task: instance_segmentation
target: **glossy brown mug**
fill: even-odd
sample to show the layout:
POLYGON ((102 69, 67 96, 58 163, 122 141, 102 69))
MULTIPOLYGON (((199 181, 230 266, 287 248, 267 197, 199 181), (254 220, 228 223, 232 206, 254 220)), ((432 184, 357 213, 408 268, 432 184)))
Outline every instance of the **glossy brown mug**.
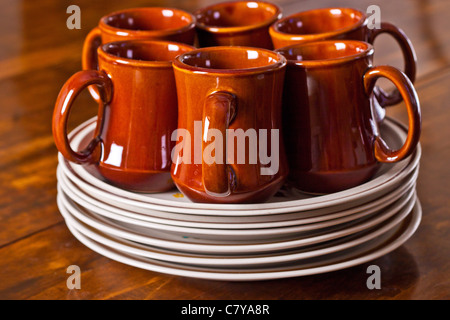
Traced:
MULTIPOLYGON (((355 40, 367 42, 373 45, 376 38, 381 34, 385 33, 390 35, 396 40, 400 47, 404 58, 404 72, 414 84, 416 73, 416 55, 412 44, 407 36, 401 29, 387 22, 380 22, 380 29, 368 27, 368 19, 365 13, 355 9, 349 8, 324 8, 300 12, 283 18, 279 20, 270 27, 270 32, 274 45, 276 49, 291 45, 305 43, 314 41, 339 39, 342 40, 355 40)), ((389 94, 379 87, 376 87, 374 91, 376 108, 374 109, 379 120, 383 119, 385 115, 384 107, 394 105, 402 101, 400 91, 396 90, 389 94)))
POLYGON ((372 66, 373 46, 366 42, 343 40, 330 40, 290 46, 276 50, 288 59, 283 100, 283 125, 285 146, 290 169, 289 181, 296 187, 305 192, 322 194, 335 192, 356 186, 369 180, 376 172, 380 163, 392 163, 402 160, 413 152, 419 140, 421 129, 421 116, 419 102, 415 89, 406 75, 394 67, 386 66, 372 66), (399 150, 391 150, 381 136, 376 122, 371 111, 371 98, 376 80, 381 77, 391 80, 401 94, 405 102, 409 118, 409 129, 406 140, 399 150))
POLYGON ((178 122, 177 147, 181 145, 183 150, 174 148, 172 171, 172 177, 177 187, 194 202, 237 203, 263 202, 276 193, 285 180, 288 171, 281 131, 281 103, 286 61, 284 57, 272 51, 249 47, 224 47, 203 48, 181 55, 174 60, 174 67, 178 98, 178 122), (208 161, 206 155, 215 155, 214 161, 208 161), (212 131, 218 133, 213 137, 208 136, 212 131), (263 157, 270 154, 270 162, 263 157), (217 143, 218 135, 222 144, 217 143), (182 135, 181 130, 189 134, 182 135), (210 150, 212 144, 215 152, 210 150))
POLYGON ((172 61, 179 54, 195 49, 188 45, 170 42, 137 40, 135 41, 113 42, 98 47, 99 70, 84 70, 73 75, 63 86, 56 101, 53 117, 53 135, 57 148, 67 160, 80 164, 92 164, 96 166, 100 174, 113 184, 126 189, 142 192, 159 192, 173 188, 173 183, 170 176, 171 156, 170 152, 174 144, 171 140, 171 134, 177 127, 177 100, 172 61), (73 103, 80 91, 90 85, 97 85, 101 100, 94 137, 87 148, 81 151, 72 150, 67 135, 67 122, 73 103))
POLYGON ((197 22, 196 21, 198 39, 200 47, 220 46, 248 46, 269 49, 273 49, 273 45, 270 37, 269 30, 270 25, 281 17, 281 9, 274 4, 262 1, 230 1, 216 4, 200 9, 194 12, 197 22))
MULTIPOLYGON (((114 12, 101 18, 97 27, 93 28, 89 33, 85 39, 82 52, 82 70, 98 70, 98 65, 97 48, 102 44, 118 41, 135 40, 158 40, 179 42, 193 45, 195 38, 195 19, 193 15, 180 9, 157 7, 144 7, 140 8, 132 8, 114 12)), ((91 86, 89 90, 96 101, 100 102, 98 91, 95 86, 91 86)))

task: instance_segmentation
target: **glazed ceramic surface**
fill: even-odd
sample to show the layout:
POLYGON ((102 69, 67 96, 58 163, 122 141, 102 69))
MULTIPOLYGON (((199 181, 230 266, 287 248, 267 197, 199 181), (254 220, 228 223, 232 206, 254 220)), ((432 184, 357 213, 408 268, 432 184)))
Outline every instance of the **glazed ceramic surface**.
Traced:
POLYGON ((253 255, 295 249, 306 248, 311 245, 323 244, 362 232, 370 231, 383 225, 397 218, 402 221, 411 210, 416 200, 416 196, 414 193, 411 198, 400 207, 393 210, 387 210, 378 215, 374 215, 369 219, 346 224, 339 231, 334 228, 326 229, 318 233, 304 234, 300 233, 291 237, 283 238, 263 237, 242 239, 237 236, 228 238, 212 231, 211 238, 200 236, 195 236, 191 233, 173 233, 165 231, 151 230, 128 225, 104 218, 83 209, 79 210, 60 196, 59 201, 75 218, 92 227, 103 232, 125 239, 146 245, 158 248, 185 252, 211 254, 244 254, 253 255))
MULTIPOLYGON (((212 259, 211 264, 215 263, 219 267, 221 258, 224 265, 238 264, 239 254, 248 264, 252 260, 262 262, 261 255, 273 255, 272 263, 280 262, 281 259, 298 259, 325 254, 329 248, 339 251, 349 247, 347 245, 355 245, 364 241, 368 241, 376 237, 399 224, 399 222, 407 217, 414 205, 416 198, 415 196, 395 212, 390 212, 388 218, 371 221, 372 226, 361 224, 356 227, 361 231, 352 233, 355 229, 353 225, 339 232, 342 235, 331 240, 324 240, 336 234, 331 231, 322 237, 323 241, 307 246, 308 238, 302 238, 304 244, 297 247, 289 247, 291 240, 270 240, 263 244, 262 242, 234 241, 206 240, 196 239, 186 236, 182 237, 168 234, 162 247, 153 246, 137 241, 135 246, 142 248, 141 254, 145 254, 144 251, 151 252, 165 252, 167 258, 177 254, 178 249, 171 248, 169 243, 177 241, 172 239, 184 239, 184 257, 197 257, 200 263, 205 263, 201 257, 212 259), (233 252, 240 247, 249 249, 263 245, 267 247, 277 245, 279 249, 264 251, 233 252), (195 252, 195 248, 208 248, 213 252, 195 252), (223 247, 218 250, 214 251, 215 247, 223 247), (224 247, 229 244, 231 248, 224 247), (287 248, 283 250, 283 245, 287 248), (290 251, 288 255, 286 250, 290 251)), ((64 193, 58 193, 58 200, 59 206, 73 218, 63 214, 66 219, 73 220, 73 224, 91 234, 96 234, 107 242, 107 235, 117 239, 116 243, 132 242, 127 238, 133 238, 132 234, 143 237, 147 236, 149 240, 158 237, 158 233, 147 232, 143 229, 139 231, 135 226, 122 226, 86 212, 83 208, 74 207, 70 200, 65 197, 64 193)))
POLYGON ((365 42, 342 40, 330 40, 290 46, 277 50, 288 59, 283 101, 283 121, 284 137, 290 169, 290 181, 301 190, 313 193, 332 193, 356 186, 371 179, 379 167, 379 162, 391 163, 401 160, 413 152, 419 140, 421 128, 421 118, 419 101, 413 86, 406 76, 395 68, 386 66, 375 67, 371 65, 373 50, 371 45, 365 42), (402 147, 394 151, 389 148, 379 133, 377 122, 372 113, 370 98, 376 81, 380 77, 385 77, 392 81, 399 90, 405 100, 409 116, 409 131, 406 141, 402 147))
MULTIPOLYGON (((412 44, 407 36, 401 29, 387 22, 381 22, 379 28, 369 27, 369 21, 365 13, 355 9, 349 8, 324 8, 305 11, 290 15, 279 20, 270 27, 270 32, 274 46, 276 49, 291 45, 316 41, 336 39, 343 40, 356 40, 368 42, 373 45, 376 38, 381 34, 388 34, 396 40, 402 51, 404 58, 404 72, 413 83, 416 76, 416 55, 412 44)), ((375 103, 379 104, 379 107, 384 107, 396 104, 403 100, 398 90, 389 95, 380 88, 378 86, 375 91, 376 98, 375 103)), ((384 116, 384 110, 380 108, 376 109, 381 120, 384 116)))
POLYGON ((117 217, 134 220, 137 224, 149 222, 163 224, 173 226, 178 226, 215 229, 234 229, 232 230, 275 228, 282 227, 306 225, 311 228, 313 224, 328 223, 331 219, 334 222, 347 220, 358 215, 368 215, 383 210, 403 196, 409 190, 414 189, 418 175, 418 168, 406 179, 402 183, 397 189, 367 203, 349 208, 328 208, 325 210, 313 210, 301 211, 284 214, 275 213, 270 215, 248 216, 235 216, 231 217, 212 215, 199 215, 167 212, 163 211, 150 211, 137 208, 117 207, 112 204, 98 200, 94 197, 92 197, 74 184, 67 176, 61 166, 59 166, 57 172, 58 181, 65 194, 73 201, 79 205, 85 208, 109 218, 117 217))
MULTIPOLYGON (((101 45, 111 42, 133 40, 157 40, 177 42, 193 45, 195 40, 195 17, 191 14, 180 9, 156 7, 144 7, 121 10, 111 13, 101 18, 97 27, 91 30, 84 42, 82 53, 82 70, 98 70, 98 61, 97 48, 101 45)), ((89 90, 92 96, 96 101, 100 102, 98 89, 94 86, 90 86, 89 90)))
MULTIPOLYGON (((143 269, 180 276, 215 280, 238 281, 251 281, 295 277, 316 274, 338 270, 371 261, 394 250, 403 244, 412 236, 419 226, 422 216, 421 206, 417 200, 411 213, 402 219, 395 225, 387 228, 377 228, 371 232, 376 237, 365 237, 344 243, 329 243, 329 247, 321 248, 311 248, 309 252, 288 251, 278 254, 269 254, 256 256, 242 255, 238 257, 216 257, 218 253, 214 251, 214 256, 204 256, 174 253, 154 249, 150 252, 148 247, 144 247, 106 234, 106 238, 96 230, 88 229, 78 222, 65 208, 62 203, 58 201, 61 212, 65 218, 68 227, 75 237, 92 250, 111 259, 143 269), (226 260, 222 265, 217 259, 226 260), (291 263, 280 263, 280 261, 290 261, 291 263)), ((223 246, 212 245, 211 247, 222 248, 223 246)))
MULTIPOLYGON (((378 171, 370 181, 349 189, 336 193, 319 196, 305 194, 292 187, 284 187, 265 203, 249 204, 194 203, 175 189, 166 192, 154 193, 138 193, 122 189, 110 184, 99 174, 98 169, 95 165, 79 165, 65 160, 62 154, 58 155, 59 165, 66 176, 89 198, 93 198, 117 207, 143 214, 175 218, 181 215, 189 215, 188 219, 199 219, 203 221, 224 221, 236 221, 240 219, 255 221, 266 221, 264 217, 297 212, 303 217, 308 217, 336 212, 366 204, 398 190, 411 179, 411 175, 418 169, 421 157, 421 148, 420 143, 411 156, 401 161, 392 164, 381 163, 378 171)), ((380 126, 380 131, 387 144, 394 148, 400 148, 407 137, 407 129, 402 125, 388 117, 380 126)), ((70 142, 75 150, 83 150, 90 142, 96 128, 96 116, 73 130, 69 135, 70 142)))
POLYGON ((178 56, 174 63, 178 100, 178 146, 182 146, 183 151, 176 151, 173 159, 172 176, 178 188, 194 202, 240 203, 253 202, 263 202, 271 197, 282 185, 287 175, 287 166, 281 134, 281 102, 286 62, 285 58, 278 54, 268 50, 246 47, 208 47, 178 56), (271 151, 272 160, 266 162, 261 155, 269 155, 271 151), (190 138, 181 135, 182 129, 190 138), (208 135, 213 132, 217 133, 213 138, 208 135), (247 133, 251 133, 251 137, 243 137, 247 133), (260 143, 263 138, 267 138, 264 143, 260 143), (210 151, 212 146, 216 147, 214 151, 210 151), (240 132, 243 139, 239 139, 240 132))
POLYGON ((170 8, 150 8, 135 8, 114 12, 101 18, 97 27, 92 30, 85 39, 82 57, 84 70, 97 69, 97 56, 96 51, 99 45, 111 42, 131 40, 164 40, 185 43, 191 45, 194 43, 195 33, 195 18, 189 13, 182 10, 170 8))
POLYGON ((170 177, 171 151, 174 144, 170 136, 177 126, 177 100, 172 61, 177 55, 193 50, 191 46, 168 42, 137 40, 133 41, 107 43, 99 48, 99 71, 87 70, 79 72, 70 78, 62 88, 56 103, 53 120, 53 131, 56 145, 62 154, 71 162, 95 165, 101 175, 111 183, 126 189, 144 192, 164 191, 174 187, 170 177), (73 101, 81 90, 90 84, 97 84, 102 100, 94 136, 86 149, 80 152, 72 150, 66 135, 66 125, 73 101))
POLYGON ((273 49, 272 41, 269 32, 269 26, 281 17, 281 11, 279 7, 274 4, 262 1, 231 1, 212 5, 198 10, 194 14, 197 20, 197 31, 200 47, 219 46, 248 46, 269 49, 273 49))
MULTIPOLYGON (((74 168, 97 168, 92 165, 83 166, 70 163, 59 156, 57 203, 60 211, 73 235, 89 248, 111 259, 143 269, 187 277, 232 281, 264 280, 312 275, 346 268, 371 261, 397 248, 410 238, 416 230, 421 220, 421 208, 415 192, 420 145, 412 157, 385 167, 386 171, 372 181, 377 183, 367 183, 352 189, 351 193, 339 192, 332 195, 272 203, 227 205, 169 201, 159 194, 139 194, 120 189, 123 196, 108 197, 106 190, 114 190, 114 186, 104 183, 94 171, 84 171, 83 177, 96 174, 87 179, 92 185, 78 178, 74 168), (166 216, 160 211, 144 220, 142 212, 126 205, 135 197, 154 199, 162 209, 172 210, 171 205, 178 206, 179 213, 166 216), (276 219, 283 216, 282 212, 292 212, 292 220, 276 219), (403 163, 395 174, 386 174, 395 167, 403 163), (268 205, 275 205, 274 209, 260 210, 268 205), (193 211, 185 207, 191 205, 199 207, 193 211), (182 219, 173 225, 168 219, 182 219), (219 218, 226 218, 228 223, 220 223, 219 218), (261 223, 256 223, 248 218, 258 218, 261 223), (98 190, 100 198, 92 202, 98 190), (199 216, 203 218, 200 223, 194 222, 199 216), (244 228, 234 226, 243 222, 244 228), (358 201, 362 205, 354 207, 358 201), (345 209, 349 203, 351 208, 345 209)), ((68 138, 76 151, 88 144, 95 128, 95 118, 74 130, 68 138)), ((388 119, 382 124, 382 131, 389 145, 401 146, 407 135, 403 127, 388 119)), ((149 209, 149 204, 140 207, 149 209)))
MULTIPOLYGON (((416 188, 411 188, 403 197, 394 203, 379 210, 362 212, 339 219, 332 219, 322 223, 293 226, 277 227, 267 224, 265 228, 253 228, 249 225, 244 229, 236 229, 222 228, 215 226, 212 229, 204 226, 199 227, 183 225, 179 226, 174 226, 163 223, 146 222, 141 220, 132 219, 127 217, 102 210, 94 206, 83 207, 70 200, 69 196, 70 192, 62 199, 71 210, 83 211, 94 216, 104 217, 113 224, 144 234, 152 234, 157 231, 179 237, 221 241, 228 242, 241 242, 264 241, 275 239, 279 239, 286 240, 290 239, 311 238, 321 239, 322 242, 329 237, 338 237, 360 231, 371 227, 388 219, 399 211, 407 202, 412 200, 416 188)), ((58 172, 61 190, 68 190, 62 175, 58 172)))

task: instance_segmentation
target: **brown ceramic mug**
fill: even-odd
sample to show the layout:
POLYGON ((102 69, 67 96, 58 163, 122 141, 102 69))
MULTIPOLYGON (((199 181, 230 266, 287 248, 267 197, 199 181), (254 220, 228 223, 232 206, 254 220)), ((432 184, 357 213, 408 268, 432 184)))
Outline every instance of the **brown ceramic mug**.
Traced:
MULTIPOLYGON (((275 49, 291 45, 305 43, 314 41, 338 39, 343 40, 355 40, 368 42, 373 45, 376 38, 381 34, 385 33, 391 35, 398 43, 402 51, 404 59, 404 72, 414 84, 416 73, 416 55, 413 46, 409 39, 403 31, 397 27, 387 22, 381 22, 379 29, 368 27, 368 19, 365 13, 355 9, 349 8, 323 8, 300 12, 283 18, 273 24, 269 29, 275 49)), ((374 93, 376 97, 375 103, 380 105, 375 110, 379 119, 383 119, 385 114, 384 107, 394 105, 402 101, 399 91, 395 90, 389 95, 379 87, 376 87, 374 93)))
POLYGON ((194 202, 238 203, 263 202, 272 196, 282 185, 288 173, 281 130, 281 103, 286 61, 281 55, 269 50, 247 47, 212 47, 200 49, 181 55, 175 59, 174 67, 178 98, 178 115, 177 145, 173 154, 172 177, 177 187, 194 202))
POLYGON ((402 160, 413 152, 419 140, 421 128, 421 116, 419 102, 415 89, 406 75, 394 67, 386 66, 372 66, 373 48, 371 44, 358 41, 340 40, 330 40, 290 46, 276 50, 288 59, 283 100, 283 120, 284 138, 290 169, 289 179, 294 186, 303 191, 313 193, 331 193, 356 186, 369 180, 376 173, 380 162, 391 163, 402 160), (401 94, 405 102, 409 118, 409 131, 403 146, 397 150, 390 149, 381 136, 371 110, 371 98, 376 80, 382 76, 392 81, 401 94))
POLYGON ((218 46, 248 46, 269 49, 273 49, 273 45, 269 33, 269 26, 281 17, 281 9, 274 4, 262 1, 230 1, 216 4, 200 9, 194 12, 197 22, 196 21, 198 39, 200 47, 218 46))
POLYGON ((57 148, 67 160, 80 164, 92 164, 98 167, 99 173, 112 183, 123 188, 143 192, 157 192, 170 189, 174 186, 170 176, 171 157, 170 153, 174 144, 171 140, 171 134, 177 127, 177 100, 172 60, 178 55, 195 49, 190 46, 173 42, 135 40, 137 41, 112 42, 98 47, 99 70, 84 70, 73 75, 63 86, 56 101, 53 117, 53 134, 57 148), (94 137, 88 147, 81 151, 72 150, 67 137, 67 122, 72 105, 80 91, 90 85, 97 85, 101 100, 94 137))
MULTIPOLYGON (((98 66, 97 48, 102 44, 118 41, 135 40, 158 40, 179 42, 193 45, 195 37, 195 19, 193 15, 180 9, 157 7, 145 7, 137 8, 127 9, 111 13, 101 18, 97 27, 91 30, 84 42, 82 53, 82 66, 83 70, 97 70, 98 66)), ((96 101, 100 102, 98 95, 98 90, 93 86, 88 89, 96 101)))

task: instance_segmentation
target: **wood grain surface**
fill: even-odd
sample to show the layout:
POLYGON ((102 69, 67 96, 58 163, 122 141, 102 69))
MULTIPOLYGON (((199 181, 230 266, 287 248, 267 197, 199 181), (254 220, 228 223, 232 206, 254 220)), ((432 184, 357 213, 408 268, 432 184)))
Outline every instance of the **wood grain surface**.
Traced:
MULTIPOLYGON (((421 141, 423 152, 417 189, 423 210, 423 220, 418 230, 411 239, 398 249, 369 263, 339 271, 313 276, 258 282, 228 282, 200 280, 161 274, 138 269, 110 260, 88 249, 74 238, 68 230, 56 206, 56 177, 57 153, 51 133, 51 117, 56 97, 65 80, 81 68, 81 50, 84 38, 104 14, 126 7, 151 6, 177 7, 190 11, 217 1, 208 0, 168 1, 107 1, 2 0, 0 8, 0 299, 355 299, 450 299, 450 108, 450 1, 436 0, 382 0, 376 2, 381 8, 381 18, 402 28, 411 39, 418 55, 418 73, 416 86, 422 106, 423 130, 421 141), (366 267, 371 264, 379 265, 382 271, 382 286, 380 290, 368 290, 366 267), (77 4, 81 9, 82 29, 69 31, 66 26, 68 4, 77 4), (69 290, 66 285, 67 275, 66 270, 69 265, 77 265, 81 268, 82 290, 69 290)), ((313 8, 332 6, 348 6, 364 10, 374 1, 366 0, 307 0, 301 1, 283 0, 275 2, 282 6, 285 14, 313 8)), ((401 53, 392 39, 382 36, 376 42, 375 63, 402 67, 401 53)), ((71 129, 96 114, 97 106, 85 91, 76 102, 70 121, 71 129)), ((404 105, 389 108, 389 115, 404 122, 407 118, 404 105)))

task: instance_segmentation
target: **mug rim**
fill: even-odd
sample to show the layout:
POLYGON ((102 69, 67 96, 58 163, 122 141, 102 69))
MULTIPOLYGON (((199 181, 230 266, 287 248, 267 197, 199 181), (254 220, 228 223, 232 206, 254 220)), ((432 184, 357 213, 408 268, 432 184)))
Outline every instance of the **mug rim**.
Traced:
POLYGON ((191 51, 195 49, 195 47, 182 43, 171 41, 149 40, 126 40, 122 41, 116 41, 107 43, 99 46, 97 50, 98 56, 103 58, 108 62, 118 65, 134 67, 148 67, 155 68, 153 67, 172 68, 173 60, 141 60, 128 58, 124 57, 120 57, 111 53, 107 51, 107 48, 119 44, 135 44, 148 46, 151 45, 173 45, 186 48, 191 51))
POLYGON ((100 19, 99 24, 99 28, 104 31, 111 34, 123 36, 137 35, 145 37, 166 36, 180 34, 195 28, 196 23, 196 19, 194 15, 184 10, 176 8, 168 7, 138 7, 136 8, 132 8, 115 11, 104 16, 100 19), (156 11, 160 12, 164 10, 169 10, 181 13, 184 16, 188 17, 190 21, 184 26, 180 28, 175 28, 156 30, 139 30, 120 28, 109 25, 106 20, 111 17, 119 14, 126 13, 135 12, 156 11))
POLYGON ((363 26, 367 25, 367 17, 365 13, 357 9, 346 7, 328 7, 326 8, 321 8, 298 12, 291 15, 285 17, 275 22, 270 26, 269 31, 272 36, 281 38, 289 40, 306 41, 311 41, 330 38, 353 31, 363 26), (314 12, 328 12, 331 10, 340 10, 349 11, 357 13, 361 16, 360 20, 353 24, 349 26, 341 28, 326 32, 305 34, 287 33, 279 30, 279 24, 293 18, 310 14, 314 12))
POLYGON ((214 4, 204 7, 200 8, 193 12, 193 14, 196 20, 195 24, 197 28, 213 33, 237 33, 244 32, 272 25, 275 22, 281 18, 282 14, 282 9, 278 5, 265 1, 253 0, 245 0, 243 1, 227 1, 214 4), (251 2, 263 5, 267 7, 271 7, 275 9, 275 13, 268 19, 262 22, 255 24, 239 26, 216 26, 208 25, 198 21, 197 16, 209 9, 211 9, 239 3, 251 3, 251 2))
POLYGON ((334 45, 337 43, 351 44, 360 46, 364 46, 364 51, 358 52, 353 54, 340 57, 326 59, 310 60, 299 60, 289 59, 285 57, 288 65, 293 66, 293 65, 302 67, 306 68, 315 67, 324 67, 332 65, 338 65, 350 62, 369 56, 373 55, 374 51, 373 45, 369 43, 363 41, 353 40, 324 40, 322 41, 317 41, 305 43, 289 45, 275 50, 274 51, 279 53, 285 56, 280 52, 292 49, 296 49, 304 47, 314 47, 320 45, 334 45))
POLYGON ((179 55, 174 59, 173 65, 174 69, 189 73, 197 73, 207 75, 236 76, 239 75, 247 75, 258 74, 278 70, 287 65, 287 59, 281 54, 271 50, 260 48, 244 46, 216 46, 214 47, 208 47, 196 49, 179 55), (276 57, 277 61, 271 64, 258 67, 248 68, 224 69, 207 68, 194 66, 188 64, 182 61, 184 56, 203 52, 220 51, 229 51, 232 50, 238 51, 245 50, 251 50, 265 53, 276 57))

